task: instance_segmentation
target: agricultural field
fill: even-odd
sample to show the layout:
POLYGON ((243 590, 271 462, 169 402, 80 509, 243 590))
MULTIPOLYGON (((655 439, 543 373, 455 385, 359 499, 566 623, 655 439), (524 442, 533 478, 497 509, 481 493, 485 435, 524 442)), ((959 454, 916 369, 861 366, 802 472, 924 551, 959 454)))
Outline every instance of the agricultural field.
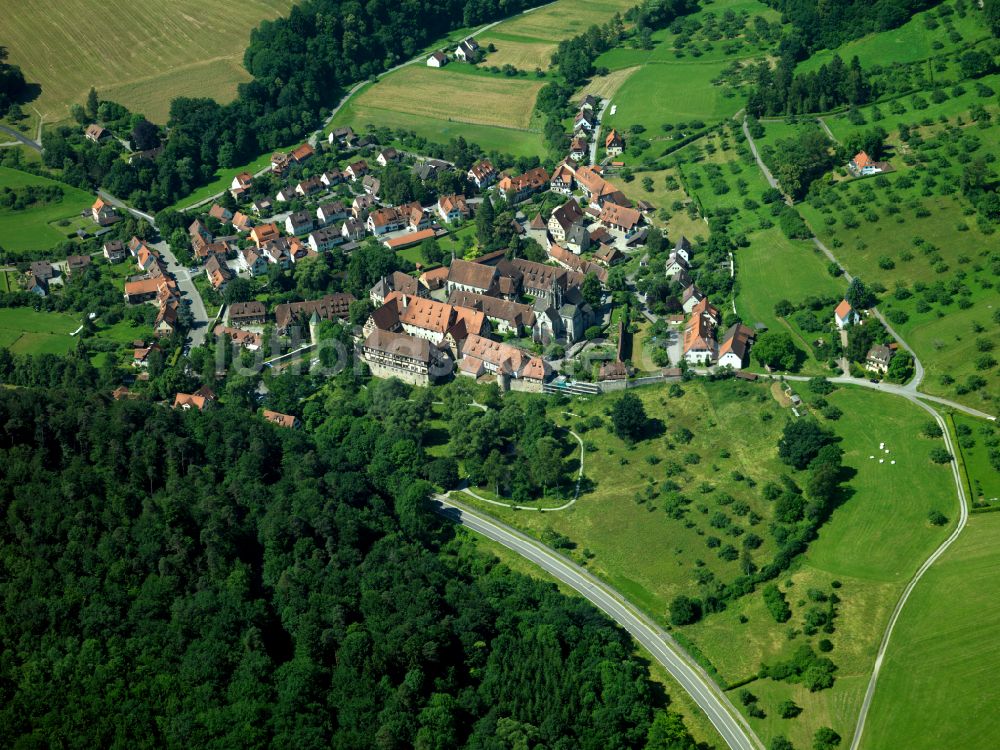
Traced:
POLYGON ((418 65, 408 66, 363 89, 342 108, 331 126, 349 125, 361 133, 370 125, 415 131, 419 135, 440 142, 461 136, 487 150, 498 149, 518 155, 536 155, 542 151, 541 133, 531 127, 535 99, 544 82, 537 79, 508 78, 479 73, 469 66, 460 71, 457 64, 443 69, 433 69, 418 65))
POLYGON ((554 42, 543 39, 537 39, 498 32, 492 29, 476 38, 483 48, 493 43, 497 51, 487 53, 481 65, 486 67, 511 65, 520 70, 531 72, 537 69, 546 70, 557 47, 554 42))
POLYGON ((973 514, 961 536, 928 572, 913 593, 897 624, 883 667, 866 726, 861 748, 873 750, 890 746, 921 750, 939 748, 944 737, 949 746, 972 750, 991 750, 997 746, 997 726, 995 720, 995 677, 1000 666, 1000 652, 994 647, 1000 637, 1000 601, 996 596, 996 572, 1000 562, 1000 513, 973 514))
MULTIPOLYGON (((67 239, 73 232, 73 223, 80 219, 80 212, 90 207, 95 199, 92 195, 69 185, 7 167, 0 167, 0 187, 16 188, 31 185, 55 185, 63 190, 63 197, 59 201, 32 206, 18 211, 0 208, 0 247, 11 253, 20 254, 46 250, 67 239), (65 227, 59 226, 62 221, 68 222, 65 227)), ((96 226, 88 220, 89 227, 96 226)))
POLYGON ((68 353, 76 345, 76 340, 69 335, 79 327, 79 320, 70 315, 50 312, 40 312, 27 308, 1 308, 0 313, 0 345, 18 354, 39 354, 48 353, 60 355, 68 353))
MULTIPOLYGON (((766 742, 776 734, 787 734, 796 747, 806 747, 817 726, 828 725, 847 736, 858 710, 881 633, 898 594, 917 567, 949 530, 928 523, 928 512, 937 509, 953 520, 957 513, 950 471, 929 461, 928 451, 940 442, 918 436, 928 415, 905 400, 861 389, 840 389, 824 398, 844 412, 839 421, 823 423, 840 437, 850 479, 848 492, 809 548, 777 582, 791 606, 792 619, 778 625, 765 608, 760 592, 734 599, 723 611, 674 632, 703 656, 723 686, 754 677, 761 663, 787 658, 801 645, 827 638, 834 644, 830 657, 838 667, 834 687, 813 693, 801 685, 758 679, 748 684, 768 716, 751 720, 766 742), (839 594, 832 634, 802 635, 802 623, 813 602, 806 594, 811 588, 839 594), (777 705, 789 698, 805 710, 797 720, 778 719, 777 705), (880 441, 892 452, 878 462, 880 441)), ((636 389, 649 415, 666 425, 666 434, 629 448, 602 425, 580 433, 595 449, 585 454, 586 475, 596 483, 570 510, 542 514, 481 505, 484 509, 538 537, 570 546, 572 555, 666 625, 668 603, 679 593, 698 596, 697 580, 712 575, 723 581, 738 573, 738 563, 721 559, 709 538, 716 534, 729 542, 718 516, 737 510, 735 525, 750 521, 749 531, 764 536, 773 508, 761 499, 761 486, 789 469, 777 460, 775 442, 791 412, 780 405, 767 384, 689 382, 682 385, 683 397, 670 398, 667 386, 636 389), (657 484, 666 475, 692 503, 679 514, 657 484), (682 427, 694 435, 687 444, 682 427)), ((570 404, 573 415, 556 417, 579 432, 583 423, 603 416, 615 395, 570 404)), ((774 552, 770 538, 752 556, 761 562, 774 552)))
MULTIPOLYGON (((748 325, 762 323, 770 329, 785 329, 791 332, 798 346, 810 356, 804 368, 806 372, 826 373, 825 363, 817 361, 811 342, 819 336, 830 336, 828 332, 804 331, 798 322, 799 312, 787 318, 779 318, 775 312, 775 305, 783 299, 799 305, 808 297, 827 298, 841 298, 845 289, 844 282, 829 275, 825 256, 809 241, 787 239, 776 227, 749 235, 749 246, 736 251, 737 311, 748 325)), ((811 314, 827 329, 831 322, 830 307, 811 314)))
POLYGON ((17 0, 0 0, 0 10, 5 22, 4 44, 9 48, 11 62, 20 66, 28 80, 41 85, 41 96, 33 103, 49 123, 67 119, 70 104, 82 102, 93 85, 102 99, 113 100, 160 123, 166 123, 171 98, 186 95, 209 96, 224 102, 235 97, 237 85, 251 78, 241 65, 251 30, 263 20, 286 14, 293 0, 251 0, 208 3, 183 0, 166 3, 153 0, 107 0, 98 10, 88 0, 66 0, 47 6, 45 13, 17 0))
POLYGON ((800 63, 796 69, 796 73, 814 71, 838 54, 845 63, 857 56, 864 68, 914 62, 941 55, 967 44, 987 38, 989 34, 981 18, 982 14, 972 9, 973 3, 965 3, 968 10, 963 17, 954 13, 942 14, 942 9, 954 10, 955 3, 943 3, 938 7, 915 14, 910 21, 895 29, 871 34, 846 43, 833 50, 821 50, 800 63), (952 38, 952 30, 958 37, 952 38))
POLYGON ((576 0, 572 3, 567 0, 559 0, 553 3, 519 15, 494 27, 489 33, 509 35, 531 39, 555 42, 574 36, 585 31, 592 25, 605 23, 617 12, 623 12, 635 4, 630 0, 576 0))

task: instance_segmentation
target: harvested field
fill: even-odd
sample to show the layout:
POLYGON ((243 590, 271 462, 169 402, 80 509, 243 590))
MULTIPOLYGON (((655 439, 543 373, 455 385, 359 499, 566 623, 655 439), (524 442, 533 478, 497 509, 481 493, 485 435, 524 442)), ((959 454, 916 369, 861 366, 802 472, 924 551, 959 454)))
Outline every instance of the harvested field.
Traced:
POLYGON ((358 109, 380 109, 435 119, 519 129, 527 129, 530 123, 535 100, 544 82, 463 73, 412 65, 384 78, 378 84, 367 89, 354 99, 353 104, 358 109))
POLYGON ((587 94, 609 99, 613 97, 625 82, 641 66, 635 66, 613 71, 604 76, 598 76, 594 78, 578 92, 574 100, 578 100, 587 94))
POLYGON ((548 68, 552 55, 557 48, 556 44, 536 40, 526 39, 503 35, 484 34, 479 40, 484 47, 491 43, 495 45, 496 51, 486 55, 483 64, 487 66, 497 66, 501 67, 508 64, 525 71, 533 71, 537 68, 544 70, 548 68))
POLYGON ((601 25, 611 19, 615 12, 623 12, 635 3, 630 0, 580 0, 572 3, 558 2, 524 14, 502 24, 497 28, 504 33, 540 39, 557 41, 574 36, 584 31, 592 25, 601 25))

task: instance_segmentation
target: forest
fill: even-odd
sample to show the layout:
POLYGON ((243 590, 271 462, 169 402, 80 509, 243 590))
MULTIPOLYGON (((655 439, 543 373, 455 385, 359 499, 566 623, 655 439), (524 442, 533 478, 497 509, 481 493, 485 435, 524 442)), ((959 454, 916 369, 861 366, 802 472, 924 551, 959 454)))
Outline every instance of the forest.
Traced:
POLYGON ((870 33, 892 29, 908 21, 913 14, 935 4, 934 0, 841 0, 832 3, 822 0, 762 0, 768 5, 781 12, 787 21, 791 23, 810 49, 835 47, 847 41, 870 33))
POLYGON ((49 389, 21 388, 0 390, 0 510, 0 590, 6 615, 0 624, 0 744, 10 747, 89 747, 504 748, 695 748, 695 744, 661 689, 650 682, 628 636, 582 600, 563 596, 554 586, 521 576, 481 553, 429 508, 428 456, 380 389, 345 388, 310 405, 307 431, 282 430, 228 405, 205 412, 176 412, 145 401, 113 401, 66 374, 49 389))

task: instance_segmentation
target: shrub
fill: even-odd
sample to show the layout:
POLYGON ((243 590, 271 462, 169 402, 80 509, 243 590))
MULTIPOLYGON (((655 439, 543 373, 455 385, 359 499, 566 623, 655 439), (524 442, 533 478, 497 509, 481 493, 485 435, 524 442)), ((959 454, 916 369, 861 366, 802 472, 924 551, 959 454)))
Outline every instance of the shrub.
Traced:
POLYGON ((779 623, 787 622, 791 616, 791 611, 784 595, 775 584, 768 584, 763 590, 763 596, 768 609, 775 621, 779 623))
POLYGON ((945 448, 939 447, 934 447, 929 454, 931 459, 934 463, 943 464, 951 462, 953 457, 945 448))
POLYGON ((679 595, 672 600, 669 607, 671 623, 676 626, 681 626, 695 623, 702 618, 702 607, 701 602, 697 599, 688 597, 684 595, 679 595))
POLYGON ((944 514, 937 510, 932 510, 928 515, 928 519, 931 524, 937 526, 942 526, 948 523, 948 519, 944 514))
POLYGON ((793 700, 786 700, 778 705, 778 712, 782 719, 791 719, 796 717, 803 711, 793 700))

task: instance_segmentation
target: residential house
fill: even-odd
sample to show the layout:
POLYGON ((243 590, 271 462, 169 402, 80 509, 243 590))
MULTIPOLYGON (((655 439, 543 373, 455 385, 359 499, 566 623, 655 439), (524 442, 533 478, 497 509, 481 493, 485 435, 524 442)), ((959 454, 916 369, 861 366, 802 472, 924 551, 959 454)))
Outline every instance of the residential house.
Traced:
POLYGON ((298 183, 295 187, 295 193, 304 198, 311 196, 322 191, 324 186, 320 178, 316 177, 310 177, 298 183))
POLYGON ((66 264, 67 275, 72 276, 85 270, 91 266, 91 257, 88 255, 72 255, 67 257, 66 264))
MULTIPOLYGON (((29 268, 29 273, 37 277, 46 283, 55 276, 55 270, 49 261, 35 261, 30 263, 29 268)), ((118 245, 122 245, 119 241, 118 245)))
POLYGON ((332 224, 337 221, 341 221, 347 217, 347 209, 341 201, 334 202, 321 205, 317 208, 316 213, 318 223, 322 226, 327 226, 332 224))
POLYGON ((607 135, 605 139, 605 147, 606 153, 610 156, 620 155, 624 149, 624 141, 621 135, 614 127, 607 135))
POLYGON ((92 217, 94 222, 101 226, 107 226, 115 223, 121 219, 121 217, 114 206, 99 197, 94 203, 91 208, 92 217))
POLYGON ((259 333, 244 330, 237 328, 229 327, 222 325, 217 325, 214 330, 214 333, 217 338, 228 337, 231 342, 249 351, 256 351, 260 349, 264 337, 259 333))
POLYGON ((428 297, 428 290, 416 278, 399 271, 395 271, 391 275, 383 276, 371 289, 369 295, 372 305, 377 306, 383 305, 387 297, 394 291, 402 295, 424 297, 428 297))
POLYGON ((280 237, 266 243, 261 250, 262 254, 269 264, 273 264, 283 269, 288 269, 292 263, 289 238, 280 237))
POLYGON ((346 293, 336 293, 327 295, 317 300, 280 304, 275 309, 276 330, 280 334, 286 333, 293 324, 308 322, 314 314, 318 320, 344 320, 348 318, 350 304, 355 301, 353 295, 346 293))
POLYGON ((98 143, 109 138, 113 138, 113 134, 103 127, 95 123, 87 126, 85 130, 85 137, 93 142, 98 143))
POLYGON ((285 231, 290 235, 298 235, 306 233, 312 230, 314 226, 312 215, 306 210, 291 213, 286 219, 285 224, 285 231))
POLYGON ((627 239, 637 232, 642 221, 642 214, 636 209, 618 205, 607 201, 602 208, 599 220, 611 233, 619 233, 627 239))
POLYGON ((619 250, 616 246, 607 244, 601 244, 593 255, 595 261, 609 268, 622 262, 627 258, 626 254, 619 250))
POLYGON ((369 172, 367 162, 363 159, 350 163, 343 171, 343 174, 352 181, 356 181, 369 172))
POLYGON ((695 306, 705 299, 705 295, 700 291, 696 285, 690 283, 684 290, 681 300, 681 304, 682 308, 686 314, 690 314, 693 310, 695 306))
POLYGON ((505 199, 514 203, 520 202, 535 194, 548 188, 551 179, 544 168, 537 167, 520 175, 502 177, 498 183, 498 189, 505 199))
POLYGON ((856 175, 861 176, 865 176, 879 173, 883 171, 879 164, 872 160, 865 151, 859 151, 852 159, 849 164, 849 169, 856 175))
POLYGON ((280 176, 287 170, 291 163, 291 160, 289 154, 282 152, 275 152, 271 158, 271 171, 280 176))
POLYGON ((550 186, 551 191, 568 195, 572 193, 574 185, 574 170, 564 163, 557 166, 551 177, 550 186))
POLYGON ((324 227, 310 233, 307 240, 309 247, 316 253, 326 252, 344 243, 345 239, 338 227, 324 227))
POLYGON ((457 194, 441 195, 436 205, 436 211, 446 223, 450 223, 470 217, 471 212, 464 196, 457 194))
POLYGON ((160 266, 161 260, 158 252, 147 245, 143 244, 140 248, 136 257, 136 265, 143 271, 148 272, 155 267, 160 266))
POLYGON ((412 232, 417 232, 428 229, 432 224, 431 216, 425 212, 419 202, 414 201, 399 207, 400 212, 404 215, 407 229, 412 232))
POLYGON ((117 263, 125 260, 127 256, 128 252, 123 242, 119 240, 110 240, 102 245, 102 250, 105 257, 110 263, 117 263))
POLYGON ((257 277, 266 274, 268 269, 268 260, 257 248, 247 247, 239 251, 237 255, 237 262, 240 270, 246 272, 252 277, 257 277))
POLYGON ((368 231, 377 236, 390 232, 398 231, 402 229, 406 226, 407 218, 398 208, 392 207, 387 208, 379 208, 369 214, 366 224, 368 231))
POLYGON ((399 161, 400 155, 396 148, 388 147, 379 152, 376 158, 376 162, 382 167, 386 167, 389 163, 399 161))
POLYGON ((459 372, 464 375, 479 378, 486 374, 496 375, 501 390, 515 390, 535 392, 541 392, 543 385, 551 375, 551 369, 542 358, 513 345, 497 342, 482 336, 470 335, 462 345, 462 358, 459 364, 459 372))
POLYGON ((348 218, 341 226, 341 234, 348 242, 361 240, 365 235, 365 224, 361 221, 355 218, 348 218))
POLYGON ((574 133, 589 133, 594 130, 597 124, 596 116, 592 109, 581 108, 574 119, 574 133))
POLYGON ((153 330, 155 338, 165 338, 173 335, 177 327, 177 311, 178 307, 175 300, 161 305, 154 321, 153 330))
POLYGON ((263 302, 253 300, 246 302, 238 302, 230 304, 227 311, 227 317, 230 326, 262 325, 265 321, 266 317, 266 309, 263 302))
POLYGON ((333 187, 343 182, 343 175, 339 169, 334 168, 334 169, 324 172, 319 178, 322 184, 327 187, 333 187))
POLYGON ((494 297, 465 291, 456 290, 449 295, 447 303, 457 307, 468 308, 482 312, 490 323, 493 330, 500 334, 512 333, 518 336, 523 335, 525 329, 531 331, 535 323, 535 313, 531 306, 494 297))
POLYGON ((297 417, 266 409, 262 411, 265 420, 280 427, 287 429, 297 429, 301 426, 301 422, 297 417))
MULTIPOLYGON (((136 368, 147 368, 149 364, 149 356, 155 352, 162 352, 161 348, 158 344, 154 343, 148 347, 144 346, 134 347, 133 352, 133 361, 132 366, 136 368)), ((143 343, 138 341, 135 343, 143 343)))
POLYGON ((443 67, 448 63, 449 59, 445 54, 439 51, 436 51, 429 56, 426 61, 426 66, 434 68, 439 68, 443 67))
POLYGON ((719 347, 717 364, 721 367, 729 367, 735 370, 740 370, 749 363, 749 355, 750 347, 756 336, 753 329, 740 323, 732 325, 725 333, 719 347))
POLYGON ((586 139, 578 136, 572 139, 568 157, 574 161, 579 162, 583 160, 587 155, 589 149, 588 144, 586 139))
POLYGON ((472 165, 467 174, 468 180, 474 183, 478 189, 482 190, 491 185, 497 180, 498 174, 490 161, 486 159, 479 161, 472 165))
POLYGON ((218 291, 222 291, 227 283, 234 277, 233 273, 224 262, 220 262, 216 255, 211 255, 205 263, 205 270, 206 276, 214 289, 218 291))
POLYGON ((328 137, 328 142, 332 145, 336 143, 342 145, 346 145, 349 141, 354 139, 355 135, 351 127, 338 127, 331 131, 328 137))
POLYGON ((380 179, 371 174, 367 174, 362 179, 362 188, 366 194, 377 199, 380 191, 381 183, 380 179))
POLYGON ((280 238, 280 233, 276 224, 270 223, 266 223, 254 227, 250 232, 250 238, 259 249, 265 244, 280 238))
POLYGON ((599 104, 599 99, 593 95, 587 94, 581 101, 580 108, 589 110, 596 111, 599 104))
POLYGON ((875 345, 867 352, 865 368, 870 371, 882 374, 886 374, 891 360, 894 353, 892 349, 884 345, 875 345))
POLYGON ((242 172, 234 177, 231 183, 230 192, 233 197, 238 200, 251 188, 253 177, 249 172, 242 172))
POLYGON ((473 37, 469 37, 460 42, 455 51, 455 58, 464 62, 477 62, 481 54, 481 47, 473 37))
POLYGON ((413 171, 423 183, 436 178, 439 173, 449 171, 454 167, 450 163, 437 159, 432 158, 421 162, 413 167, 413 171))
POLYGON ((259 216, 269 216, 274 210, 273 202, 268 198, 264 198, 254 202, 250 205, 253 213, 259 216))
POLYGON ((202 395, 177 393, 172 408, 186 410, 195 409, 202 412, 211 402, 211 400, 202 395))
POLYGON ((43 297, 47 296, 48 292, 48 281, 30 272, 26 274, 25 285, 25 290, 38 296, 43 297))
POLYGON ((848 301, 844 299, 837 306, 834 313, 834 320, 838 329, 843 329, 849 326, 860 323, 860 317, 848 301))
POLYGON ((351 214, 355 218, 363 222, 368 218, 369 213, 372 208, 377 207, 377 202, 371 195, 363 194, 355 197, 352 202, 351 214))
POLYGON ((234 215, 232 211, 217 203, 212 205, 208 215, 224 224, 229 223, 232 221, 234 215))
POLYGON ((690 265, 684 256, 671 253, 668 258, 665 264, 665 274, 667 279, 672 281, 680 278, 681 274, 687 274, 690 268, 690 265))
POLYGON ((373 328, 368 333, 362 345, 362 357, 368 366, 373 376, 380 378, 396 378, 412 385, 426 386, 451 372, 453 365, 447 353, 431 345, 430 341, 401 333, 377 328, 373 328))
POLYGON ((598 381, 618 381, 627 380, 629 372, 627 367, 623 362, 615 360, 601 364, 598 373, 598 381))
POLYGON ((295 189, 293 185, 286 185, 277 192, 275 196, 275 201, 279 203, 291 201, 296 197, 295 189))

